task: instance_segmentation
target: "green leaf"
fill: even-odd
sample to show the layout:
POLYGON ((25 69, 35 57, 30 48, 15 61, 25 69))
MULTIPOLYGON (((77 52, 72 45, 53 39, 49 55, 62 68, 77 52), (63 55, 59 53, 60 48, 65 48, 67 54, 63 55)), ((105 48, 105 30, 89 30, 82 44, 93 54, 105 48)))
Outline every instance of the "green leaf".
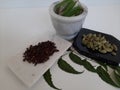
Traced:
POLYGON ((116 79, 116 83, 120 86, 120 75, 116 73, 115 69, 114 71, 114 75, 116 79))
POLYGON ((60 8, 62 5, 62 7, 66 5, 64 4, 69 4, 67 3, 73 0, 64 0, 60 2, 54 7, 56 8, 60 8))
POLYGON ((69 54, 70 59, 75 63, 81 65, 83 65, 84 64, 80 57, 79 57, 72 52, 69 54))
POLYGON ((109 65, 109 67, 110 67, 118 72, 119 76, 120 74, 120 66, 115 66, 109 65))
POLYGON ((116 70, 119 74, 120 76, 120 67, 116 67, 116 70))
POLYGON ((75 6, 78 1, 70 0, 64 0, 60 2, 55 6, 55 12, 60 15, 64 16, 68 16, 68 17, 72 16, 76 16, 82 13, 83 12, 83 8, 79 5, 75 6))
POLYGON ((107 64, 100 61, 96 61, 97 63, 104 67, 105 70, 108 71, 107 64))
POLYGON ((65 6, 71 2, 71 0, 63 0, 63 1, 58 3, 55 7, 55 10, 58 15, 62 7, 63 10, 65 6))
POLYGON ((83 8, 79 6, 78 7, 77 11, 76 9, 75 12, 75 16, 79 15, 83 12, 83 8))
POLYGON ((92 64, 86 60, 83 60, 84 64, 83 64, 85 68, 89 71, 94 72, 96 72, 96 68, 95 70, 94 66, 92 66, 92 64))
POLYGON ((62 90, 58 88, 53 84, 51 76, 50 69, 43 75, 43 76, 45 80, 48 84, 49 86, 57 90, 62 90))
POLYGON ((80 14, 81 9, 80 6, 75 6, 77 7, 74 7, 65 15, 69 17, 71 16, 75 16, 79 14, 80 14))
POLYGON ((100 66, 98 66, 96 70, 97 72, 97 73, 102 80, 109 84, 113 86, 118 87, 120 88, 119 86, 115 84, 115 83, 111 78, 109 74, 110 73, 108 73, 100 66))
POLYGON ((66 72, 74 74, 80 74, 84 72, 85 71, 79 72, 77 71, 65 61, 61 58, 58 60, 58 64, 59 68, 66 72))
POLYGON ((92 72, 96 72, 96 69, 86 60, 81 60, 81 58, 71 52, 69 55, 70 59, 75 63, 81 65, 83 65, 87 70, 92 72))
POLYGON ((69 12, 75 5, 76 3, 77 2, 72 0, 66 7, 63 12, 62 15, 62 16, 66 16, 67 12, 68 14, 69 12))

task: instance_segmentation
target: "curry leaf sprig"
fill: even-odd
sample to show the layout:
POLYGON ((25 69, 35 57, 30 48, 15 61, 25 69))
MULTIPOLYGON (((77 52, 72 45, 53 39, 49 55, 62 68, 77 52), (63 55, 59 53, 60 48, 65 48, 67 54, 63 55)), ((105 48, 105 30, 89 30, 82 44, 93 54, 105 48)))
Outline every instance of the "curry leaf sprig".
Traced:
POLYGON ((113 66, 115 67, 112 66, 114 73, 115 80, 112 80, 114 79, 109 76, 111 76, 108 72, 108 68, 106 67, 110 67, 110 66, 101 62, 97 63, 100 64, 100 65, 95 68, 96 67, 92 66, 92 64, 86 60, 82 60, 80 57, 75 54, 71 52, 69 55, 70 59, 75 63, 83 66, 89 71, 93 72, 99 75, 100 78, 107 83, 115 87, 116 87, 120 88, 120 67, 117 67, 113 66))
MULTIPOLYGON (((83 59, 83 61, 80 56, 77 55, 72 52, 68 54, 70 55, 69 56, 70 60, 79 65, 82 66, 87 70, 91 72, 95 73, 105 82, 115 87, 120 88, 120 67, 118 66, 111 66, 104 63, 100 62, 97 61, 97 64, 98 62, 99 66, 93 66, 87 59, 83 59), (108 68, 108 67, 112 69, 113 70, 113 74, 112 76, 115 78, 111 78, 111 75, 108 71, 109 71, 108 68)), ((62 56, 58 61, 57 63, 60 69, 68 73, 75 74, 81 74, 85 71, 81 71, 81 72, 75 70, 74 67, 73 67, 68 63, 64 60, 63 61, 62 56)), ((52 77, 52 76, 50 72, 50 68, 43 76, 45 80, 48 84, 49 86, 57 90, 62 90, 58 88, 53 84, 52 77)))

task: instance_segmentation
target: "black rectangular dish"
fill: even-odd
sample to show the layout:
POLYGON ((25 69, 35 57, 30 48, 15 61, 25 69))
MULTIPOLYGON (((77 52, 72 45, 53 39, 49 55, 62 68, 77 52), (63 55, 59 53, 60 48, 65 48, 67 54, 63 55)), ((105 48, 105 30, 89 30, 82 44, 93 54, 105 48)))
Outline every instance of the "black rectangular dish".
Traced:
POLYGON ((84 28, 82 28, 74 40, 73 45, 73 46, 79 53, 88 57, 96 60, 101 61, 107 64, 117 66, 120 64, 120 41, 111 35, 103 33, 88 29, 84 28), (88 33, 96 34, 100 34, 106 37, 106 39, 110 42, 115 44, 118 48, 118 49, 115 56, 110 54, 111 53, 105 53, 105 54, 91 50, 83 45, 82 42, 82 38, 84 34, 90 34, 88 33))

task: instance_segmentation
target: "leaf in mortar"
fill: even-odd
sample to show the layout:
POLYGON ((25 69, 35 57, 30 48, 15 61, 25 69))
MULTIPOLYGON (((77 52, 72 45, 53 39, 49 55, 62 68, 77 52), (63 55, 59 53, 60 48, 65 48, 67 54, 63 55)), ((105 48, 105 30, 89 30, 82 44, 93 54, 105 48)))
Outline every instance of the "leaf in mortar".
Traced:
POLYGON ((77 2, 72 0, 66 7, 63 12, 62 15, 62 16, 66 16, 66 15, 75 5, 76 3, 77 2))
POLYGON ((114 69, 114 75, 116 79, 117 84, 120 86, 120 75, 118 74, 117 73, 114 69))
POLYGON ((49 86, 57 90, 62 90, 58 88, 53 84, 51 76, 50 69, 48 69, 48 70, 43 76, 45 80, 48 84, 49 86))
POLYGON ((66 72, 74 74, 80 74, 84 72, 85 71, 79 72, 77 71, 65 61, 61 58, 58 60, 58 65, 60 68, 61 69, 66 72))
POLYGON ((80 6, 79 5, 76 11, 75 9, 75 16, 79 15, 83 12, 83 8, 80 6))
POLYGON ((75 6, 77 7, 74 7, 65 15, 69 17, 71 16, 75 16, 79 14, 76 13, 80 13, 81 9, 80 10, 80 6, 75 6))
POLYGON ((71 0, 63 0, 63 1, 58 3, 55 7, 55 12, 58 14, 63 11, 65 6, 71 2, 71 0))
POLYGON ((109 74, 110 73, 106 73, 108 72, 106 71, 100 66, 98 66, 96 70, 97 72, 97 73, 102 80, 109 84, 113 86, 118 87, 120 88, 119 86, 115 84, 115 83, 111 78, 109 74))

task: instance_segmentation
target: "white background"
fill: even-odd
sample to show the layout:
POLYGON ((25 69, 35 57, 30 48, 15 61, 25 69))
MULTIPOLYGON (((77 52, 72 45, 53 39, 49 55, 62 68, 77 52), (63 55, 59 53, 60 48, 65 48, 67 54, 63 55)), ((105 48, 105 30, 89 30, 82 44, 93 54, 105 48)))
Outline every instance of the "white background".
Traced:
MULTIPOLYGON (((21 7, 40 7, 49 6, 52 2, 57 1, 59 0, 0 0, 0 8, 14 8, 18 7, 16 8, 21 7)), ((119 5, 120 4, 120 0, 79 0, 82 2, 86 4, 87 5, 91 5, 91 6, 95 5, 99 6, 100 5, 119 5)))
MULTIPOLYGON (((19 79, 15 77, 15 75, 8 69, 7 64, 10 59, 18 53, 22 51, 23 47, 24 48, 34 40, 38 39, 38 38, 44 34, 51 34, 55 33, 55 31, 52 25, 49 15, 48 8, 51 3, 58 0, 0 0, 0 90, 54 90, 48 86, 44 80, 43 77, 31 88, 27 88, 23 83, 21 83, 19 79)), ((111 34, 120 40, 120 0, 79 0, 88 6, 89 11, 86 19, 84 25, 84 27, 99 31, 106 33, 111 34)), ((51 71, 53 79, 55 85, 59 87, 63 90, 120 90, 107 84, 100 79, 96 74, 90 72, 84 71, 86 72, 80 75, 75 75, 69 74, 60 70, 57 65, 57 63, 56 63, 52 66, 51 71)), ((66 59, 71 65, 75 67, 76 70, 80 71, 83 69, 77 65, 73 63, 67 58, 66 59)))

